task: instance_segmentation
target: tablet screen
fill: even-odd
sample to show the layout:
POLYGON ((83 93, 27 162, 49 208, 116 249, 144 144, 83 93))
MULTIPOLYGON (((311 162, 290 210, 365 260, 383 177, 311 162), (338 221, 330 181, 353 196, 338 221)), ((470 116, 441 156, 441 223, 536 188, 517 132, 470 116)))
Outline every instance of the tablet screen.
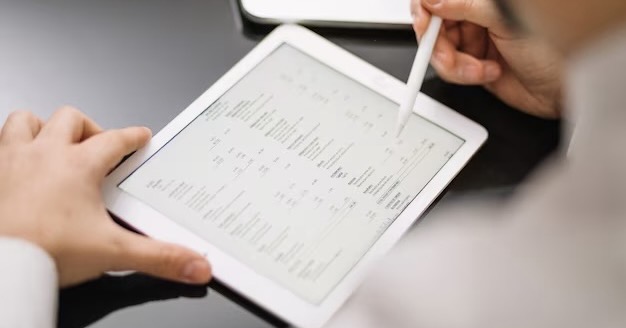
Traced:
POLYGON ((120 188, 237 259, 255 271, 271 279, 310 303, 319 304, 362 257, 398 216, 464 143, 463 139, 417 115, 411 117, 400 140, 395 137, 395 125, 399 105, 290 45, 283 44, 268 56, 121 183, 120 188))

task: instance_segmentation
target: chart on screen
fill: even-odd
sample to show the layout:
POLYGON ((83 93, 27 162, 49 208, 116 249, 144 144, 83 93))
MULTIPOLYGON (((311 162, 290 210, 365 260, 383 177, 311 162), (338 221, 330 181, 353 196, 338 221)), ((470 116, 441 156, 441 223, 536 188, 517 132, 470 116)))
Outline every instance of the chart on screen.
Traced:
POLYGON ((462 139, 416 114, 412 116, 401 139, 394 136, 397 104, 289 45, 282 45, 200 115, 150 159, 120 184, 121 188, 252 268, 312 303, 319 303, 359 260, 386 229, 464 143, 462 139))

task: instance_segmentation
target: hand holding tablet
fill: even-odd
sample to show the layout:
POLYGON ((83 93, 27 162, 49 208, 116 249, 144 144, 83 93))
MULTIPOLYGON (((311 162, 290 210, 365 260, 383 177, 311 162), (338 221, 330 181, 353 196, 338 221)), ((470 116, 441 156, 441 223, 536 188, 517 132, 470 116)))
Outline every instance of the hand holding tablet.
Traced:
POLYGON ((211 260, 216 278, 255 303, 296 326, 319 327, 336 311, 357 286, 371 263, 390 249, 441 192, 483 143, 487 135, 483 128, 423 95, 418 97, 416 114, 411 115, 401 139, 396 139, 395 126, 399 102, 405 94, 405 85, 309 31, 297 26, 282 26, 274 32, 220 80, 159 133, 149 145, 134 155, 109 176, 104 189, 107 206, 113 213, 148 236, 188 246, 206 255, 211 260))

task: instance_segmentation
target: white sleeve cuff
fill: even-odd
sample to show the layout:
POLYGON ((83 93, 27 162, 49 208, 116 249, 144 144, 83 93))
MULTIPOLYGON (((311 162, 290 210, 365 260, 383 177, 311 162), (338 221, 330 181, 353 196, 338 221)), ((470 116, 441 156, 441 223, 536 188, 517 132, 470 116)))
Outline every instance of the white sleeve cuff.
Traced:
POLYGON ((58 291, 58 279, 56 267, 54 261, 44 250, 24 240, 4 238, 0 238, 0 300, 0 328, 51 328, 56 326, 56 318, 58 291))

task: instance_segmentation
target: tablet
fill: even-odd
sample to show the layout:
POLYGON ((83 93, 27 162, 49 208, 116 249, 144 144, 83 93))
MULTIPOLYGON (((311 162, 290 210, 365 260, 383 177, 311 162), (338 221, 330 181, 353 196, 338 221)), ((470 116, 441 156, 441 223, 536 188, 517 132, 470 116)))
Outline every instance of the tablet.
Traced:
POLYGON ((488 134, 482 127, 424 95, 419 96, 414 113, 400 138, 395 136, 396 116, 406 85, 302 27, 287 25, 278 28, 217 82, 155 136, 148 145, 134 154, 107 177, 103 188, 107 208, 126 223, 151 237, 187 246, 205 255, 211 261, 215 278, 254 303, 297 327, 321 327, 355 290, 372 263, 386 253, 429 206, 486 140, 488 134))
POLYGON ((254 22, 274 24, 281 23, 297 23, 309 25, 384 28, 410 28, 413 22, 410 12, 410 0, 284 0, 240 0, 242 12, 244 16, 254 22))

